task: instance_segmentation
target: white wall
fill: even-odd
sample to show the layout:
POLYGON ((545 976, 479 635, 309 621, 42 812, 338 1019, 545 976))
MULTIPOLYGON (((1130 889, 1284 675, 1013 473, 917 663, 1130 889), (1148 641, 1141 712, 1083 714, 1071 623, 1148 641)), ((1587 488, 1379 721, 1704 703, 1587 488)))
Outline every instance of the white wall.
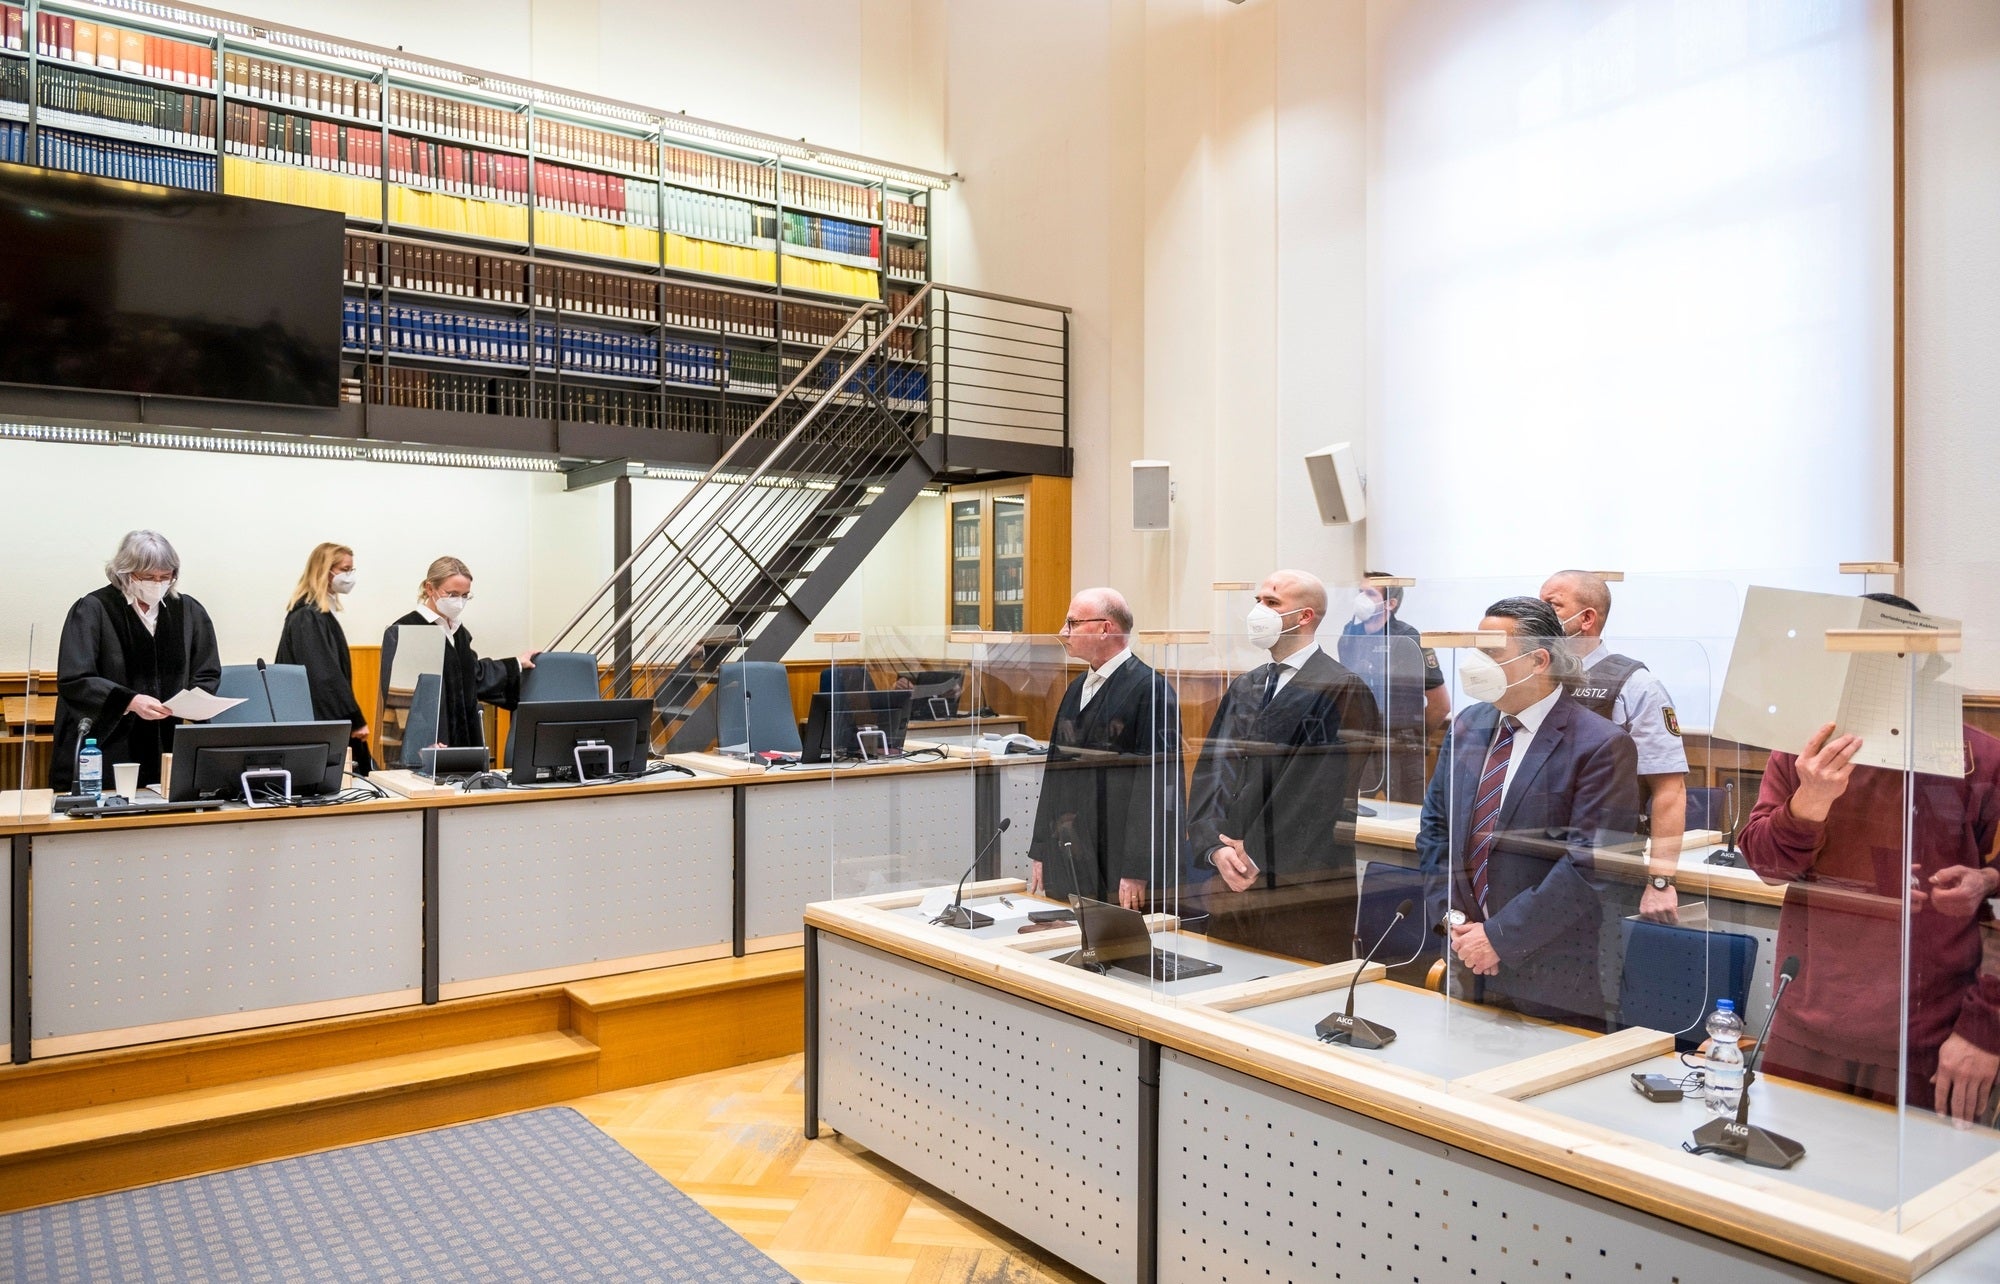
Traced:
POLYGON ((1924 0, 1905 6, 1906 272, 1906 559, 1908 595, 1928 610, 1965 620, 1967 636, 1960 677, 1975 688, 2000 691, 2000 544, 1993 535, 1993 494, 2000 467, 2000 246, 2000 8, 1986 0, 1924 0))

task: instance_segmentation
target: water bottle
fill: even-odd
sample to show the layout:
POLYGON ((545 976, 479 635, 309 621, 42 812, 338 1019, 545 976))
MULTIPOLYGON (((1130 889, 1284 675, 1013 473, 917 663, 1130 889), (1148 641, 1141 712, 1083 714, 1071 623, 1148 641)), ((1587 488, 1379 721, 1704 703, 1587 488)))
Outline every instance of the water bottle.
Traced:
POLYGON ((1735 1011, 1733 1000, 1721 997, 1706 1023, 1710 1039, 1705 1061, 1706 1066, 1704 1094, 1710 1114, 1734 1118, 1744 1085, 1744 1060, 1740 1047, 1743 1025, 1735 1011))
POLYGON ((76 787, 76 794, 97 797, 102 795, 103 757, 95 738, 87 738, 79 756, 76 787))

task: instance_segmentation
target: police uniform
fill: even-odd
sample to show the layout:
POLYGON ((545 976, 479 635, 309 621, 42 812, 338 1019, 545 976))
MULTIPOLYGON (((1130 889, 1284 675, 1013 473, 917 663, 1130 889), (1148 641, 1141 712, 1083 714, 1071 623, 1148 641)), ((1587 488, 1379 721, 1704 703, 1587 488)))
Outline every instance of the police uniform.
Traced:
POLYGON ((1362 780, 1362 793, 1373 793, 1378 786, 1392 801, 1422 802, 1429 776, 1425 750, 1425 698, 1430 690, 1444 685, 1444 676, 1434 651, 1421 646, 1421 631, 1391 615, 1383 632, 1371 634, 1363 623, 1351 622, 1344 626, 1338 642, 1338 660, 1367 685, 1383 715, 1389 751, 1382 771, 1362 780))
POLYGON ((1593 651, 1581 661, 1585 673, 1568 685, 1569 697, 1629 732, 1637 750, 1637 771, 1641 776, 1681 774, 1689 770, 1685 749, 1671 698, 1663 685, 1640 661, 1611 652, 1600 640, 1593 651))

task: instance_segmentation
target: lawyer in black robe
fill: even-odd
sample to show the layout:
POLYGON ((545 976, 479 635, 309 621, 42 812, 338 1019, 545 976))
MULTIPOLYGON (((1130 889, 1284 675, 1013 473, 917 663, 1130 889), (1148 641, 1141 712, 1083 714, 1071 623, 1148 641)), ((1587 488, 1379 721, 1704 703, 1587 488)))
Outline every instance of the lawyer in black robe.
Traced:
MULTIPOLYGON (((276 663, 301 665, 307 673, 314 718, 323 721, 344 721, 358 731, 367 727, 367 719, 353 693, 351 652, 340 621, 333 612, 321 609, 309 599, 300 599, 287 613, 276 650, 276 663)), ((366 738, 351 740, 357 773, 366 775, 371 766, 366 738)))
POLYGON ((1196 765, 1189 798, 1189 892, 1211 916, 1210 936, 1319 963, 1350 958, 1355 916, 1355 824, 1357 787, 1379 757, 1380 717, 1374 696, 1362 680, 1322 649, 1315 648, 1266 706, 1263 698, 1270 666, 1260 666, 1237 677, 1223 693, 1196 765), (1242 892, 1228 890, 1207 858, 1224 834, 1241 841, 1258 868, 1255 884, 1242 892))
POLYGON ((66 618, 59 645, 58 685, 50 784, 61 793, 72 789, 82 718, 93 721, 88 737, 96 739, 103 755, 105 787, 109 788, 113 763, 137 762, 141 785, 158 783, 161 753, 171 753, 175 717, 148 721, 128 711, 134 695, 143 694, 164 702, 190 686, 214 693, 219 683, 221 665, 214 628, 205 609, 193 598, 171 592, 159 602, 156 628, 150 632, 120 587, 107 585, 75 601, 66 618))
MULTIPOLYGON (((521 670, 518 658, 486 659, 475 655, 469 630, 462 623, 448 634, 444 652, 437 740, 450 747, 477 747, 485 744, 480 702, 511 709, 518 704, 521 670)), ((392 623, 384 632, 381 663, 382 693, 386 704, 387 684, 393 669, 400 626, 442 627, 415 609, 392 623)))
POLYGON ((1128 654, 1084 707, 1081 694, 1088 672, 1068 686, 1055 717, 1030 849, 1030 859, 1041 862, 1046 893, 1060 900, 1073 893, 1117 904, 1121 878, 1157 884, 1181 862, 1181 770, 1178 696, 1165 678, 1135 655, 1128 654))

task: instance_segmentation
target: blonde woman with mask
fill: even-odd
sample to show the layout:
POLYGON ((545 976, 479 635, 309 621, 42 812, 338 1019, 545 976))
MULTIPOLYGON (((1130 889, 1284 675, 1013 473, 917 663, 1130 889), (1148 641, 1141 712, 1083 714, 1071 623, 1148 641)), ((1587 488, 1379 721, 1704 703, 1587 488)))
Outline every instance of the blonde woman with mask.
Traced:
POLYGON ((432 625, 443 630, 446 637, 438 727, 438 743, 453 747, 476 747, 484 744, 480 702, 511 709, 518 703, 521 671, 532 666, 536 650, 502 660, 482 659, 473 651, 471 634, 460 620, 472 597, 473 576, 463 560, 447 556, 434 560, 420 585, 417 608, 396 620, 385 630, 381 663, 385 698, 388 678, 392 674, 399 629, 407 625, 432 625))
POLYGON ((338 615, 342 598, 353 590, 356 581, 354 555, 349 546, 325 541, 313 549, 304 570, 290 597, 276 653, 276 663, 301 665, 307 673, 314 718, 324 721, 345 721, 351 724, 353 760, 357 774, 367 774, 372 765, 368 744, 369 726, 353 692, 351 653, 338 615))

